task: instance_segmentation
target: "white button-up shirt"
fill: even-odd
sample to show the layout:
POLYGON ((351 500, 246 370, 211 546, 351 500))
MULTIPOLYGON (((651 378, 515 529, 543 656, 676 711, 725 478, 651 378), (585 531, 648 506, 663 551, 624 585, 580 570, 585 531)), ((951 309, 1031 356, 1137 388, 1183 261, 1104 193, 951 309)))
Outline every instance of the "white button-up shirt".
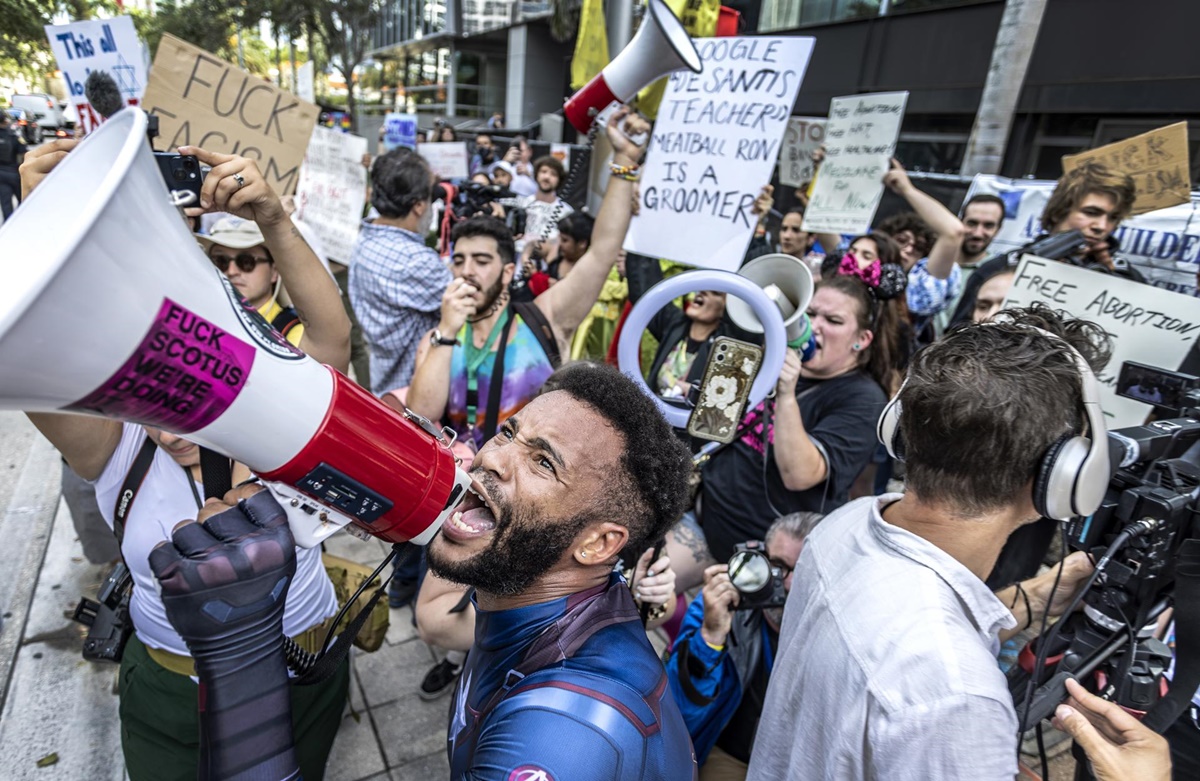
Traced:
POLYGON ((968 568, 928 541, 883 520, 880 511, 900 495, 859 499, 830 514, 809 537, 797 566, 783 620, 778 659, 774 666, 750 764, 749 781, 875 779, 925 781, 1012 781, 1017 772, 1017 719, 1004 676, 997 666, 998 632, 1016 625, 1011 613, 968 568))

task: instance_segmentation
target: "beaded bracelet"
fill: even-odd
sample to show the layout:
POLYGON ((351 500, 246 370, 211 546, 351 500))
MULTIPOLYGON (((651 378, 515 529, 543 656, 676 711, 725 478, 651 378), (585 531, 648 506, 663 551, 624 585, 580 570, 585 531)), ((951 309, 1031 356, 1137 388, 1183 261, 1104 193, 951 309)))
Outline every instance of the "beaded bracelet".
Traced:
POLYGON ((611 162, 609 166, 612 176, 632 182, 637 181, 640 165, 626 166, 621 166, 611 162))

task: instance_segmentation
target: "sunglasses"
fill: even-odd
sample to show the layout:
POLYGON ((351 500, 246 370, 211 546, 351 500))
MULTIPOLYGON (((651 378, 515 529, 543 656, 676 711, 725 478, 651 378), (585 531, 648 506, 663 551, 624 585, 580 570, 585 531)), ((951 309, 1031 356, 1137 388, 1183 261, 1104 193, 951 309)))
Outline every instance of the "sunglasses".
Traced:
POLYGON ((208 255, 211 261, 223 274, 227 272, 231 263, 235 263, 238 269, 244 273, 251 273, 259 263, 270 263, 270 259, 245 253, 240 253, 232 257, 219 252, 208 255))

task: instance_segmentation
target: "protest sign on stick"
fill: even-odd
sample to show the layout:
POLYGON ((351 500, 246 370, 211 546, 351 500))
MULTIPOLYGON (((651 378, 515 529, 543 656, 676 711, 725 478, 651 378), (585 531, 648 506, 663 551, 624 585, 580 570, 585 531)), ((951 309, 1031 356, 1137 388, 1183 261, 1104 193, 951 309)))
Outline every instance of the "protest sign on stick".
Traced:
POLYGON ((85 134, 94 130, 103 120, 92 108, 85 94, 85 82, 91 71, 106 71, 113 79, 126 106, 138 105, 146 89, 147 79, 144 49, 136 34, 131 16, 119 16, 110 19, 82 21, 63 25, 47 25, 45 29, 52 50, 70 94, 69 100, 78 115, 80 127, 85 134))
POLYGON ((755 199, 771 177, 792 105, 812 53, 813 39, 800 37, 707 38, 696 42, 703 66, 702 73, 678 72, 670 76, 640 178, 640 213, 633 220, 624 245, 626 250, 703 267, 734 271, 740 266, 759 217, 751 211, 755 199))
POLYGON ((1180 122, 1075 155, 1069 155, 1062 158, 1064 173, 1070 172, 1086 162, 1102 163, 1112 170, 1129 174, 1133 178, 1136 188, 1136 198, 1131 215, 1137 215, 1189 202, 1191 185, 1188 147, 1187 122, 1180 122))
POLYGON ((297 206, 297 218, 315 230, 329 259, 349 265, 362 217, 365 199, 366 173, 361 161, 367 150, 367 142, 364 138, 317 126, 313 131, 301 171, 295 199, 297 206))
POLYGON ((1026 254, 1016 269, 1013 284, 1004 304, 1005 308, 1025 306, 1038 302, 1098 324, 1114 339, 1112 356, 1104 369, 1097 373, 1101 394, 1101 405, 1110 428, 1142 425, 1151 408, 1146 404, 1116 395, 1116 382, 1123 362, 1130 360, 1170 370, 1177 369, 1200 335, 1200 309, 1191 297, 1117 277, 1026 254))
POLYGON ((143 104, 147 111, 159 116, 159 148, 175 149, 185 145, 198 146, 213 152, 239 155, 256 161, 268 184, 281 194, 294 193, 300 169, 319 111, 317 107, 200 49, 170 35, 164 35, 159 45, 143 104))
POLYGON ((418 145, 417 152, 425 158, 436 177, 440 179, 449 179, 466 178, 469 174, 469 161, 466 142, 431 142, 418 145))
POLYGON ((779 180, 783 186, 798 187, 812 180, 815 170, 812 155, 824 142, 827 119, 823 118, 801 117, 790 117, 779 158, 779 180))
POLYGON ((804 220, 804 229, 809 232, 859 234, 868 230, 883 193, 883 178, 894 152, 904 114, 908 92, 891 92, 833 98, 825 134, 826 157, 819 170, 804 220))
POLYGON ((385 116, 383 141, 384 148, 388 151, 401 147, 412 149, 416 148, 417 122, 417 115, 408 113, 389 113, 385 116))

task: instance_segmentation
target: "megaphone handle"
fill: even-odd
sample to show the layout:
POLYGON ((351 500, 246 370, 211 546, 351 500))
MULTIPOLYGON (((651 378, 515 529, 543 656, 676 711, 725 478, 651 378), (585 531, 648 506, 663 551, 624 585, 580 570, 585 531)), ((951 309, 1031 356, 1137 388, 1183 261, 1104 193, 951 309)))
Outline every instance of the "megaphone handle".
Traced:
POLYGON ((232 462, 228 457, 203 446, 200 449, 200 464, 205 499, 216 498, 223 498, 232 488, 232 462))

